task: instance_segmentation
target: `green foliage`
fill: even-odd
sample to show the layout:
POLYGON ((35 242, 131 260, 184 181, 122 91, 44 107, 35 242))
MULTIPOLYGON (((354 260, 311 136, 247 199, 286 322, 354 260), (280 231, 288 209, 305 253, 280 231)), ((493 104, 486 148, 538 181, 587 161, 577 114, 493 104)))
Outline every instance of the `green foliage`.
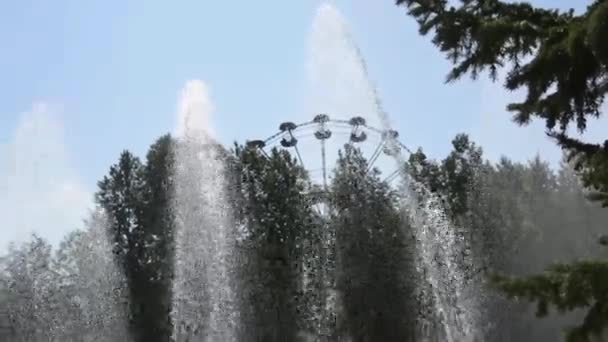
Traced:
POLYGON ((474 78, 487 69, 494 80, 498 69, 509 66, 505 86, 509 91, 522 88, 528 92, 524 101, 507 105, 508 110, 514 113, 514 120, 520 124, 528 124, 534 116, 545 120, 549 136, 553 137, 565 149, 571 151, 571 156, 579 159, 578 168, 584 170, 586 185, 594 188, 601 194, 594 197, 608 206, 606 170, 608 163, 608 140, 604 145, 583 143, 566 135, 567 128, 573 123, 581 133, 587 128, 588 119, 600 117, 600 109, 608 89, 608 29, 608 2, 604 0, 594 0, 585 13, 576 16, 573 11, 562 12, 534 7, 527 3, 514 3, 497 0, 460 0, 461 6, 448 8, 448 0, 397 0, 397 4, 406 6, 419 25, 420 33, 424 35, 434 32, 433 43, 448 56, 455 66, 447 77, 447 81, 454 81, 468 73, 474 78))
POLYGON ((537 316, 544 317, 549 313, 550 306, 554 306, 560 312, 566 312, 581 308, 589 308, 581 325, 567 330, 566 340, 570 342, 590 341, 592 337, 601 337, 604 330, 608 325, 608 261, 581 261, 570 264, 559 264, 549 267, 543 274, 520 278, 512 278, 496 275, 493 279, 497 286, 512 298, 518 298, 537 303, 537 316))
POLYGON ((466 214, 469 209, 472 182, 475 182, 479 170, 483 163, 482 156, 482 150, 473 143, 466 134, 458 134, 452 141, 453 150, 441 163, 437 163, 428 159, 421 149, 410 155, 408 162, 414 167, 410 167, 412 177, 426 185, 432 192, 440 194, 446 199, 445 203, 452 219, 456 219, 466 214))
POLYGON ((54 275, 51 269, 52 263, 52 247, 48 242, 36 235, 32 235, 29 241, 18 247, 14 245, 10 246, 5 271, 8 276, 7 287, 8 302, 7 307, 13 330, 19 334, 17 335, 25 340, 50 339, 54 321, 52 313, 54 298, 54 292, 50 285, 54 275), (44 303, 51 303, 45 306, 44 303))
MULTIPOLYGON (((237 296, 240 313, 239 340, 295 341, 302 330, 313 335, 326 333, 320 326, 360 340, 415 340, 420 317, 426 313, 417 294, 420 286, 414 260, 416 247, 408 235, 408 221, 400 207, 399 198, 373 168, 370 172, 362 152, 347 145, 340 154, 328 195, 312 199, 308 176, 288 152, 275 150, 266 155, 237 145, 231 155, 223 150, 229 176, 229 195, 239 232, 234 256, 239 289, 237 296), (318 318, 327 293, 335 293, 344 316, 318 318), (316 211, 315 200, 328 200, 329 210, 322 214, 316 211), (307 285, 300 281, 306 275, 307 285)), ((483 271, 521 276, 540 271, 549 264, 597 254, 590 239, 603 229, 608 215, 586 201, 573 169, 565 162, 557 175, 538 157, 525 164, 502 159, 496 166, 484 161, 481 149, 463 133, 452 140, 453 149, 442 161, 429 160, 420 149, 411 156, 408 165, 414 178, 445 200, 447 214, 464 235, 475 262, 465 276, 481 282, 483 271)), ((109 227, 114 253, 128 284, 132 339, 140 341, 168 341, 172 331, 169 315, 173 269, 173 221, 170 209, 174 160, 172 138, 164 136, 151 146, 144 163, 126 151, 102 181, 96 199, 108 214, 109 225, 98 223, 99 227, 109 227)), ((569 331, 570 341, 584 341, 605 326, 606 318, 605 304, 606 264, 602 262, 578 262, 570 265, 560 264, 539 275, 523 277, 494 276, 494 284, 513 297, 535 302, 547 319, 533 320, 533 312, 523 303, 509 302, 493 293, 477 298, 484 321, 492 324, 484 333, 488 341, 556 341, 563 325, 578 325, 569 331), (586 317, 572 314, 564 318, 547 315, 551 305, 564 312, 590 307, 586 317)), ((88 256, 86 234, 76 233, 69 236, 54 259, 48 255, 46 244, 38 241, 39 247, 12 254, 8 264, 15 275, 8 278, 14 285, 8 292, 10 311, 23 317, 20 322, 47 320, 41 331, 73 330, 81 313, 72 307, 70 293, 86 293, 100 303, 106 294, 94 294, 77 274, 92 274, 93 258, 98 258, 105 246, 88 256), (49 306, 35 313, 34 292, 49 306), (29 274, 20 258, 29 260, 40 268, 29 274), (57 274, 69 274, 67 282, 57 274), (56 317, 71 317, 62 322, 56 317)), ((37 333, 29 323, 17 328, 27 336, 37 333)), ((86 317, 80 321, 93 322, 107 327, 107 321, 86 317)), ((102 279, 89 277, 99 284, 102 279)), ((324 336, 331 341, 337 336, 324 336)))
POLYGON ((8 318, 0 324, 8 323, 8 335, 4 335, 0 328, 0 335, 3 341, 59 341, 79 339, 92 340, 106 339, 123 341, 127 340, 123 292, 124 284, 114 264, 102 221, 94 212, 85 225, 85 229, 72 232, 67 235, 56 250, 43 239, 35 235, 19 245, 12 245, 1 265, 0 280, 0 298, 0 319, 8 318))
MULTIPOLYGON (((608 206, 608 139, 603 145, 586 143, 568 136, 567 130, 573 123, 580 132, 586 130, 589 118, 598 118, 608 87, 608 1, 594 0, 584 13, 576 16, 573 11, 565 12, 536 8, 527 3, 515 3, 497 0, 460 0, 460 6, 448 7, 448 0, 397 0, 397 5, 405 5, 419 24, 420 33, 425 35, 433 31, 433 43, 450 58, 454 67, 446 80, 453 81, 468 73, 474 78, 487 69, 494 80, 499 68, 509 67, 504 86, 510 90, 525 89, 527 93, 523 102, 509 104, 507 110, 514 112, 514 120, 520 124, 528 124, 534 116, 545 120, 548 134, 566 151, 569 159, 582 177, 583 185, 592 190, 589 198, 608 206)), ((587 285, 605 281, 606 270, 603 262, 584 262, 557 266, 548 270, 547 274, 516 279, 498 278, 502 289, 513 296, 526 294, 528 299, 537 301, 542 314, 550 303, 562 310, 571 311, 578 307, 589 307, 584 323, 568 333, 568 341, 587 341, 589 336, 599 333, 608 320, 604 298, 587 285), (579 287, 567 286, 564 277, 579 283, 579 287)), ((537 231, 534 220, 523 220, 520 225, 526 230, 537 231)), ((532 179, 544 193, 551 193, 550 189, 542 186, 543 179, 532 179)), ((548 211, 544 209, 529 212, 529 217, 536 218, 548 211)), ((522 197, 521 199, 531 208, 539 207, 522 197)))
POLYGON ((570 138, 563 134, 551 134, 558 139, 559 143, 568 153, 569 160, 573 161, 576 169, 582 177, 583 184, 592 190, 588 196, 591 200, 600 202, 604 207, 608 207, 608 161, 608 140, 604 143, 603 147, 593 144, 583 143, 575 139, 570 138))
POLYGON ((384 341, 414 341, 416 318, 415 304, 413 298, 415 273, 412 256, 412 246, 407 243, 404 232, 408 230, 405 218, 399 211, 396 197, 387 184, 381 181, 377 171, 367 172, 368 168, 367 162, 359 150, 346 144, 344 152, 340 153, 331 190, 332 221, 331 226, 336 235, 336 260, 338 273, 336 284, 345 313, 343 328, 355 340, 384 341))
POLYGON ((238 220, 245 228, 243 241, 239 241, 241 266, 239 278, 242 287, 241 292, 242 339, 256 341, 294 341, 299 329, 310 329, 297 320, 297 313, 307 315, 300 309, 312 306, 305 301, 314 299, 304 297, 300 288, 301 266, 305 258, 307 243, 314 239, 314 217, 310 203, 304 192, 307 179, 303 169, 297 165, 295 159, 285 151, 272 150, 267 158, 258 151, 236 145, 234 153, 233 168, 236 191, 234 197, 238 220))
POLYGON ((98 183, 99 190, 96 194, 96 202, 109 213, 113 229, 114 252, 120 259, 119 261, 129 277, 128 272, 137 272, 141 267, 140 258, 143 254, 143 245, 137 242, 141 240, 142 231, 141 227, 143 204, 143 196, 142 164, 140 160, 129 152, 125 150, 120 156, 118 163, 110 167, 109 174, 98 183))
POLYGON ((146 261, 145 272, 147 290, 144 298, 147 302, 145 324, 148 325, 146 341, 164 341, 168 340, 172 332, 168 315, 171 308, 171 290, 173 273, 174 253, 173 242, 174 222, 170 207, 172 196, 171 174, 173 165, 173 141, 169 135, 164 135, 151 145, 146 156, 146 163, 142 171, 142 176, 145 183, 142 196, 144 205, 142 221, 145 248, 144 257, 146 261))
POLYGON ((131 331, 136 341, 168 341, 171 335, 169 315, 171 303, 171 283, 173 263, 173 230, 169 204, 171 193, 170 175, 172 164, 172 139, 168 136, 162 136, 150 148, 144 165, 138 158, 127 151, 122 153, 117 164, 110 167, 109 174, 99 182, 99 190, 96 194, 96 201, 109 214, 114 252, 126 276, 129 287, 131 331))
MULTIPOLYGON (((446 199, 446 208, 452 220, 457 226, 466 228, 476 266, 468 271, 474 278, 476 272, 507 274, 522 276, 541 271, 549 264, 598 255, 599 249, 593 237, 605 230, 604 223, 608 214, 597 206, 585 201, 584 193, 572 167, 564 162, 556 175, 538 156, 527 163, 515 163, 503 157, 495 166, 483 161, 480 149, 465 136, 459 135, 453 141, 453 150, 446 158, 439 162, 428 160, 420 150, 411 157, 410 162, 416 179, 426 184, 439 196, 446 199)), ((552 341, 558 339, 564 326, 577 325, 584 319, 576 308, 571 308, 575 315, 564 309, 564 315, 546 317, 542 320, 535 320, 525 301, 509 302, 493 288, 486 288, 490 294, 479 298, 483 317, 492 324, 485 333, 486 340, 499 341, 552 341)), ((525 278, 503 278, 515 280, 525 283, 525 278)))

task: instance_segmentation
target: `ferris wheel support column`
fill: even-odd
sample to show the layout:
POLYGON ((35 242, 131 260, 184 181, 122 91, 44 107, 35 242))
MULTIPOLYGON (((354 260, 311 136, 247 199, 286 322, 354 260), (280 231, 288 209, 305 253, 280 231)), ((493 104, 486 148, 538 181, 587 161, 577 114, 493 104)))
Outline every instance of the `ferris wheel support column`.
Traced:
POLYGON ((327 191, 327 184, 326 165, 326 155, 325 144, 325 140, 321 140, 322 159, 323 177, 324 186, 324 190, 327 191))
POLYGON ((326 158, 325 140, 329 139, 333 133, 328 129, 326 127, 326 123, 330 120, 328 115, 324 114, 318 114, 312 121, 319 124, 319 129, 315 133, 316 138, 321 141, 322 170, 323 174, 323 183, 324 191, 327 191, 328 188, 327 183, 326 158))

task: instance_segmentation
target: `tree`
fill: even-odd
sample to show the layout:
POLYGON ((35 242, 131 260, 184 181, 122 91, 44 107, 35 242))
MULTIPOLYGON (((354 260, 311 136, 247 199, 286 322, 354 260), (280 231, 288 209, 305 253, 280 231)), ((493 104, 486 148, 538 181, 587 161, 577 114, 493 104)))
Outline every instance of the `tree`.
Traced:
POLYGON ((453 150, 443 161, 441 167, 444 173, 445 185, 447 188, 448 200, 447 204, 453 218, 459 217, 463 218, 470 209, 472 192, 471 191, 472 183, 480 171, 483 162, 481 149, 471 142, 466 134, 458 134, 452 141, 453 150))
POLYGON ((608 221, 608 211, 602 209, 596 204, 585 199, 587 191, 584 190, 580 180, 577 176, 572 163, 567 162, 566 156, 564 156, 557 174, 557 210, 560 214, 558 224, 561 228, 556 229, 557 232, 561 231, 564 236, 563 241, 570 241, 570 243, 563 243, 556 247, 565 258, 587 258, 597 255, 603 255, 603 247, 597 243, 597 237, 605 233, 605 227, 602 223, 608 221), (579 229, 572 229, 572 227, 579 227, 579 229), (584 254, 579 252, 584 250, 584 254))
MULTIPOLYGON (((144 228, 145 254, 145 271, 147 280, 147 322, 149 335, 158 341, 168 341, 172 333, 171 323, 169 315, 171 309, 174 256, 174 217, 171 208, 173 185, 171 179, 175 156, 173 152, 174 142, 169 135, 164 135, 151 145, 146 156, 146 162, 141 174, 145 184, 142 196, 143 211, 142 224, 144 228)), ((145 341, 153 341, 151 337, 145 341)))
MULTIPOLYGON (((479 276, 481 272, 490 269, 503 271, 513 256, 512 245, 506 236, 513 235, 513 229, 505 228, 509 220, 505 218, 505 206, 499 196, 512 197, 512 184, 501 187, 495 182, 513 180, 515 177, 496 177, 497 173, 493 165, 483 161, 481 148, 471 141, 466 134, 458 134, 452 141, 453 150, 441 161, 428 160, 421 149, 410 156, 409 163, 413 178, 428 187, 434 195, 443 200, 443 205, 450 220, 454 225, 451 229, 456 229, 466 236, 467 245, 464 252, 469 255, 459 259, 467 279, 478 286, 478 294, 486 291, 479 276)), ((484 295, 477 298, 478 309, 484 311, 479 315, 484 317, 484 327, 476 327, 484 330, 484 336, 489 340, 497 341, 517 339, 513 309, 506 306, 504 301, 491 295, 484 295), (504 331, 510 331, 506 340, 504 331)))
MULTIPOLYGON (((419 25, 419 32, 424 35, 434 31, 433 43, 450 58, 454 66, 446 81, 453 81, 469 73, 474 79, 487 68, 493 80, 499 68, 509 66, 505 87, 510 90, 524 88, 527 92, 524 102, 508 104, 507 109, 515 113, 514 118, 518 124, 527 124, 534 116, 545 120, 547 132, 568 154, 582 178, 583 184, 593 190, 591 198, 608 207, 608 139, 602 144, 587 143, 571 137, 567 130, 573 123, 581 133, 586 129, 589 118, 598 118, 601 114, 601 107, 608 88, 608 42, 605 38, 608 34, 608 0, 593 0, 585 13, 576 16, 573 10, 566 12, 536 8, 526 3, 509 3, 498 0, 461 0, 461 6, 448 8, 448 0, 396 0, 397 4, 406 6, 419 25)), ((592 335, 597 335, 608 323, 608 316, 604 308, 608 307, 608 300, 597 292, 597 281, 605 281, 605 261, 555 265, 542 275, 514 279, 498 276, 494 278, 500 288, 512 296, 524 295, 527 299, 538 303, 541 315, 545 314, 550 303, 567 312, 579 307, 590 307, 583 324, 567 333, 569 341, 586 341, 592 335), (574 280, 581 286, 568 286, 574 280)))
MULTIPOLYGON (((541 236, 536 237, 539 241, 528 246, 528 250, 536 249, 543 252, 526 252, 525 257, 529 260, 535 260, 532 266, 528 263, 528 269, 536 272, 550 262, 554 264, 538 275, 519 277, 493 275, 497 287, 505 292, 509 298, 517 298, 521 301, 529 301, 535 303, 537 316, 547 318, 551 312, 550 308, 554 307, 558 313, 565 314, 569 313, 569 319, 563 320, 561 325, 571 326, 566 332, 567 341, 590 341, 593 336, 600 335, 605 328, 607 319, 606 313, 596 309, 606 303, 605 297, 597 292, 602 290, 597 288, 606 281, 606 259, 580 261, 580 258, 587 258, 599 255, 599 245, 593 239, 605 230, 605 224, 608 214, 597 205, 586 200, 579 181, 574 175, 574 171, 568 163, 564 162, 558 173, 555 190, 551 198, 537 197, 541 201, 531 210, 527 210, 533 219, 541 236), (534 212, 540 210, 545 212, 544 218, 534 216, 534 212), (584 308, 589 309, 584 314, 579 312, 584 308), (573 258, 578 261, 568 264, 573 258), (580 228, 573 231, 572 227, 580 228), (564 262, 555 264, 556 261, 564 262)), ((530 168, 533 175, 536 163, 532 162, 530 168)), ((540 329, 536 323, 535 331, 540 329)))
POLYGON ((126 277, 129 287, 131 327, 133 334, 137 340, 154 341, 169 341, 172 331, 169 314, 171 309, 171 289, 173 273, 173 215, 171 211, 172 191, 171 177, 173 165, 173 141, 169 135, 164 135, 151 145, 146 156, 146 163, 142 163, 139 158, 126 151, 122 153, 117 164, 111 167, 108 175, 99 182, 99 190, 96 195, 97 202, 107 213, 111 229, 114 253, 126 277))
POLYGON ((124 276, 117 266, 112 254, 110 239, 108 232, 108 223, 103 212, 97 209, 85 222, 84 229, 75 231, 67 235, 62 242, 53 259, 53 269, 57 275, 57 280, 54 285, 58 294, 59 304, 54 310, 54 314, 59 317, 57 321, 55 338, 65 340, 81 339, 88 340, 108 339, 119 340, 127 339, 127 288, 124 276))
MULTIPOLYGON (((557 178, 548 165, 537 157, 527 163, 515 163, 504 157, 495 165, 483 161, 480 149, 464 135, 457 135, 453 140, 453 150, 440 162, 426 159, 421 150, 411 156, 410 161, 415 179, 425 184, 441 198, 445 198, 445 204, 451 220, 467 234, 474 263, 467 271, 478 282, 483 280, 476 275, 478 270, 520 275, 525 275, 542 270, 549 262, 570 260, 598 254, 587 241, 599 232, 606 217, 596 205, 583 202, 584 196, 571 168, 565 163, 557 178), (572 225, 580 226, 579 231, 572 231, 572 225)), ((509 303, 486 288, 477 299, 483 318, 485 339, 496 341, 552 341, 560 337, 560 327, 575 323, 583 317, 577 313, 546 318, 541 321, 534 319, 534 312, 524 303, 509 303)))
POLYGON ((299 330, 311 330, 307 320, 313 315, 305 310, 310 308, 308 300, 314 300, 299 286, 308 247, 314 237, 314 219, 311 204, 304 192, 307 177, 303 169, 287 151, 272 150, 268 158, 255 150, 236 146, 234 152, 235 159, 233 165, 237 193, 233 194, 236 201, 237 216, 243 228, 243 238, 239 243, 242 262, 240 276, 243 287, 242 309, 245 317, 244 326, 245 340, 258 341, 295 341, 299 330), (298 316, 304 318, 298 322, 298 316))
POLYGON ((55 283, 53 273, 51 269, 51 246, 40 237, 33 235, 30 240, 18 247, 12 245, 9 250, 5 271, 7 275, 8 316, 11 324, 17 336, 26 341, 39 339, 50 340, 54 337, 52 329, 56 322, 52 313, 53 294, 52 287, 55 283))
POLYGON ((130 316, 130 329, 134 339, 138 341, 155 341, 156 335, 148 335, 151 330, 145 321, 147 306, 150 302, 147 295, 149 279, 145 269, 145 261, 146 247, 143 222, 144 216, 144 204, 143 197, 145 185, 142 175, 143 171, 143 166, 139 159, 126 150, 121 155, 117 164, 110 167, 109 175, 104 177, 98 184, 99 190, 96 194, 96 202, 107 212, 110 225, 112 248, 119 264, 126 277, 129 290, 130 316))
POLYGON ((581 133, 586 129, 589 118, 598 118, 601 114, 601 106, 608 89, 608 43, 605 38, 608 33, 608 2, 604 0, 593 0, 585 13, 575 16, 574 11, 562 12, 534 7, 527 3, 513 3, 497 0, 462 0, 459 7, 448 7, 448 0, 396 0, 397 4, 407 6, 410 15, 418 21, 420 33, 424 35, 434 31, 433 42, 455 65, 446 80, 453 81, 468 73, 474 78, 487 69, 494 80, 498 69, 509 66, 505 87, 510 90, 524 89, 528 92, 524 101, 507 105, 507 109, 515 113, 514 120, 520 124, 527 124, 534 116, 545 120, 548 135, 554 138, 575 159, 586 186, 594 188, 598 193, 593 197, 608 206, 608 139, 602 144, 586 143, 568 136, 567 129, 573 122, 581 133))
POLYGON ((416 331, 416 307, 413 295, 415 276, 411 247, 405 237, 409 227, 405 218, 400 212, 397 198, 386 183, 379 180, 379 171, 375 169, 368 173, 368 165, 360 150, 346 144, 344 151, 340 153, 331 190, 331 215, 332 227, 335 231, 337 276, 336 285, 344 312, 345 329, 354 341, 415 341, 416 331))
POLYGON ((127 339, 125 313, 124 278, 115 266, 106 229, 107 225, 101 213, 95 211, 87 222, 84 229, 75 231, 67 235, 56 251, 52 254, 52 246, 36 235, 20 245, 14 245, 10 248, 3 267, 0 284, 1 295, 6 296, 3 301, 11 334, 5 340, 12 341, 49 340, 82 340, 86 341, 102 339, 123 340, 127 339))
POLYGON ((607 324, 606 292, 608 294, 608 264, 604 261, 581 261, 570 264, 557 264, 548 268, 543 274, 521 278, 512 278, 501 276, 496 276, 495 280, 499 287, 505 291, 510 297, 519 297, 537 303, 537 314, 540 318, 549 314, 549 306, 554 306, 561 312, 571 311, 580 308, 589 308, 582 324, 567 330, 566 341, 592 341, 591 337, 601 338, 607 324))
POLYGON ((11 324, 10 317, 8 309, 9 305, 8 284, 8 280, 7 275, 5 271, 5 257, 0 257, 0 339, 5 341, 9 341, 15 339, 15 332, 11 324))

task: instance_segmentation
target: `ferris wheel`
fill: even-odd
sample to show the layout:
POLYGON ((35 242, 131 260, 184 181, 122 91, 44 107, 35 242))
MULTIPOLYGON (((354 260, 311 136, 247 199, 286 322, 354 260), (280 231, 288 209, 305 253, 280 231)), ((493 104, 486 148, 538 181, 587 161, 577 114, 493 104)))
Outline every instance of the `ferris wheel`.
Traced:
POLYGON ((331 176, 329 170, 331 158, 337 156, 337 151, 346 144, 360 148, 367 160, 369 173, 382 159, 384 155, 389 161, 382 163, 383 181, 390 183, 399 177, 399 170, 393 158, 402 152, 412 154, 411 150, 399 140, 399 133, 394 130, 384 130, 367 124, 366 120, 360 116, 356 116, 349 119, 332 119, 326 114, 318 114, 312 120, 301 123, 285 122, 280 124, 276 133, 262 140, 249 140, 246 144, 247 148, 258 149, 263 155, 268 156, 268 151, 274 148, 285 149, 295 153, 298 162, 309 174, 311 181, 309 185, 310 194, 323 199, 328 190, 328 186, 331 176))

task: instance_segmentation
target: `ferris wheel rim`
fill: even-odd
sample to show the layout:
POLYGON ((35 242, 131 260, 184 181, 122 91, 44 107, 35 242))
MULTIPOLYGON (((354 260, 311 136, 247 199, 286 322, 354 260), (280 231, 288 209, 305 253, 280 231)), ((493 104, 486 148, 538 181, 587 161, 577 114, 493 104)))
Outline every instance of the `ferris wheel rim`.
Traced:
MULTIPOLYGON (((302 128, 314 127, 314 125, 320 123, 313 120, 297 123, 299 124, 294 124, 293 128, 284 130, 279 129, 277 132, 264 139, 256 140, 248 140, 247 144, 253 143, 259 146, 249 146, 252 147, 258 147, 265 148, 271 145, 274 145, 277 139, 284 135, 302 128), (258 144, 264 144, 261 146, 258 144)), ((328 120, 323 122, 326 125, 332 124, 344 128, 349 127, 353 128, 352 120, 359 117, 354 117, 350 120, 340 119, 333 119, 329 118, 328 120)), ((381 136, 389 132, 397 132, 394 130, 385 130, 366 123, 360 123, 355 126, 364 128, 381 136)), ((411 149, 396 137, 392 137, 392 141, 405 150, 409 154, 414 154, 411 149)), ((284 122, 281 124, 292 123, 294 122, 284 122)))
MULTIPOLYGON (((370 159, 367 171, 368 173, 374 168, 373 164, 383 152, 388 155, 397 155, 402 150, 406 152, 410 155, 413 154, 412 150, 406 145, 399 140, 399 132, 389 129, 380 129, 372 125, 367 124, 366 120, 359 116, 352 117, 348 120, 344 119, 332 119, 326 114, 318 114, 311 120, 299 123, 287 121, 280 124, 277 132, 269 136, 263 140, 248 140, 246 146, 250 148, 256 148, 260 150, 264 156, 269 157, 264 148, 272 147, 275 148, 279 145, 286 149, 294 148, 299 162, 304 169, 308 171, 298 148, 298 138, 303 138, 295 132, 300 132, 304 129, 317 127, 314 133, 307 132, 306 138, 312 135, 321 142, 322 168, 319 170, 323 172, 323 184, 321 190, 315 188, 314 193, 325 193, 328 191, 327 179, 327 167, 325 157, 325 140, 329 139, 332 135, 331 129, 346 128, 350 129, 350 138, 347 143, 353 145, 353 144, 362 143, 367 140, 369 142, 366 132, 371 132, 380 137, 380 141, 376 143, 376 148, 370 159), (291 139, 286 141, 285 136, 291 139), (359 133, 358 137, 355 133, 359 133)), ((399 166, 389 174, 382 180, 389 183, 396 179, 400 172, 399 166)), ((309 179, 309 185, 312 191, 314 187, 312 182, 309 179)), ((339 132, 338 134, 349 133, 347 132, 339 132)))

